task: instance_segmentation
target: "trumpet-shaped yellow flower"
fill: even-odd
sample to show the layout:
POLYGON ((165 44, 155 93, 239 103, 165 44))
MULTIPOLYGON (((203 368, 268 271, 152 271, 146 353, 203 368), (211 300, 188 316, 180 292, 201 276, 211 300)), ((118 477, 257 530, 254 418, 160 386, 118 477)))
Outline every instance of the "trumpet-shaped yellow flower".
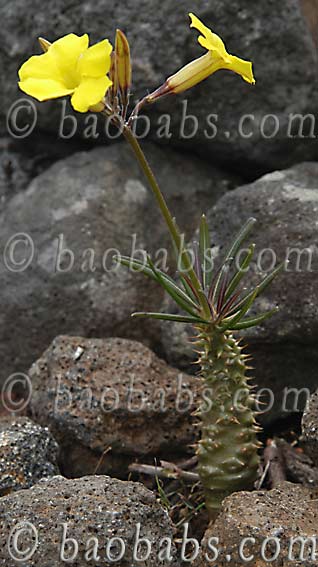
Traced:
POLYGON ((202 35, 198 36, 198 41, 202 47, 206 48, 209 52, 211 68, 209 75, 220 69, 228 69, 240 75, 247 83, 255 84, 252 68, 252 63, 239 58, 228 53, 222 40, 199 20, 194 14, 190 13, 189 16, 191 20, 190 27, 196 28, 202 35))
POLYGON ((46 41, 46 51, 43 55, 33 56, 22 65, 19 71, 19 86, 21 90, 40 101, 71 95, 71 102, 74 109, 80 112, 86 112, 94 107, 98 108, 112 82, 107 75, 110 68, 112 46, 108 40, 104 40, 90 47, 88 35, 78 36, 74 34, 68 34, 51 44, 46 41))
POLYGON ((202 81, 220 69, 228 69, 240 75, 248 83, 255 84, 252 68, 252 63, 239 58, 228 53, 221 38, 214 33, 199 20, 194 14, 190 13, 191 22, 190 27, 196 28, 200 33, 198 40, 201 46, 207 49, 207 53, 199 58, 191 62, 182 68, 176 73, 167 79, 165 83, 155 91, 146 97, 147 102, 153 102, 160 97, 170 93, 180 93, 185 91, 202 81))

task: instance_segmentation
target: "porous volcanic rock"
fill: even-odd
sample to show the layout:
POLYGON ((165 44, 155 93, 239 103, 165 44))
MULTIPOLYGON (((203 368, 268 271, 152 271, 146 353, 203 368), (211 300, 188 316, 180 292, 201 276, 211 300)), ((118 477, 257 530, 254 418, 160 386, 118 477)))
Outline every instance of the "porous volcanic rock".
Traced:
POLYGON ((18 490, 28 488, 37 483, 40 479, 50 477, 59 473, 58 462, 58 446, 48 429, 34 423, 29 419, 25 417, 18 417, 2 416, 0 419, 0 496, 5 495, 18 490))
POLYGON ((302 421, 302 437, 304 445, 306 451, 318 467, 318 390, 313 393, 307 402, 303 416, 302 421))
POLYGON ((63 470, 67 475, 92 474, 97 465, 99 472, 115 471, 125 477, 128 461, 137 456, 156 457, 184 455, 188 453, 198 434, 194 425, 195 419, 192 414, 199 404, 200 381, 195 377, 186 375, 171 367, 140 343, 123 339, 90 339, 62 336, 56 338, 42 356, 31 368, 29 374, 33 387, 30 411, 36 421, 50 428, 61 445, 63 470), (101 456, 106 451, 102 460, 98 465, 101 456))
POLYGON ((285 482, 274 489, 269 491, 237 492, 226 498, 219 516, 213 525, 209 527, 204 537, 201 547, 201 554, 195 563, 195 567, 224 567, 231 564, 239 566, 248 564, 252 567, 264 567, 270 563, 275 567, 288 567, 292 564, 313 567, 317 564, 314 547, 317 533, 318 517, 318 506, 317 493, 301 486, 285 482), (218 555, 217 560, 208 545, 210 538, 219 538, 209 542, 217 548, 218 555), (301 556, 302 547, 301 538, 304 538, 303 560, 301 556), (210 559, 205 558, 207 553, 210 559))
POLYGON ((44 564, 50 567, 57 567, 66 562, 71 562, 78 567, 86 566, 88 562, 98 565, 111 563, 107 558, 117 558, 116 564, 121 567, 127 567, 132 564, 133 555, 141 560, 144 567, 176 565, 176 552, 173 542, 173 529, 167 513, 157 501, 155 495, 139 483, 124 482, 104 476, 92 476, 74 480, 69 480, 57 476, 49 480, 41 482, 30 489, 2 498, 0 502, 1 525, 0 530, 0 565, 11 567, 16 566, 15 557, 14 535, 18 533, 17 541, 21 559, 31 567, 44 564), (171 562, 159 556, 161 538, 168 538, 171 543, 171 562), (139 538, 145 538, 148 543, 137 546, 139 533, 139 538), (74 539, 66 542, 65 537, 74 539))

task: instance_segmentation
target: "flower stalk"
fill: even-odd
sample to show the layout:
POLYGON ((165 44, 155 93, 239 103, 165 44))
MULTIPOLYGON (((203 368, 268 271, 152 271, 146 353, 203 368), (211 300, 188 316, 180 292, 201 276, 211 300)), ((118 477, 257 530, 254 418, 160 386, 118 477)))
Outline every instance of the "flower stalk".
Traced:
MULTIPOLYGON (((173 242, 179 254, 178 263, 181 262, 184 267, 184 272, 186 272, 195 290, 201 295, 202 291, 200 283, 196 274, 193 268, 191 260, 188 253, 184 248, 182 237, 172 216, 154 174, 136 137, 129 126, 125 125, 123 127, 123 135, 130 146, 136 158, 148 181, 162 215, 165 221, 173 242)), ((201 296, 202 309, 205 314, 208 314, 208 306, 206 301, 201 296)))

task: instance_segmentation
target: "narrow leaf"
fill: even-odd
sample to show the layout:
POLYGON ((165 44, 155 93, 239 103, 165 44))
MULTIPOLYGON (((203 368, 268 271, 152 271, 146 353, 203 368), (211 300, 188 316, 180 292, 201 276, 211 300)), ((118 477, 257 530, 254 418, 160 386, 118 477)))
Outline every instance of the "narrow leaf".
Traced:
POLYGON ((252 259, 255 248, 255 244, 252 244, 249 248, 243 261, 237 272, 232 279, 227 288, 225 296, 225 300, 229 299, 229 298, 235 290, 242 279, 245 275, 252 259))
POLYGON ((234 258, 239 250, 242 244, 247 237, 251 231, 253 227, 256 222, 256 218, 250 217, 243 226, 242 228, 237 235, 227 254, 224 261, 234 258))
POLYGON ((249 310, 258 294, 258 288, 255 288, 255 289, 250 297, 246 298, 246 299, 239 312, 233 317, 224 319, 219 327, 223 330, 221 331, 226 330, 231 328, 238 323, 239 323, 244 316, 248 311, 249 310))
POLYGON ((156 268, 153 269, 149 263, 149 257, 147 264, 138 260, 133 259, 129 257, 119 256, 114 258, 121 264, 145 275, 151 278, 159 283, 184 310, 186 303, 187 305, 187 310, 191 308, 196 309, 197 307, 196 303, 185 293, 177 285, 172 278, 160 270, 156 268), (176 296, 182 304, 178 303, 176 296))
POLYGON ((212 274, 211 258, 212 258, 210 243, 209 229, 205 215, 202 215, 200 224, 199 235, 199 253, 202 269, 203 289, 206 289, 209 285, 211 280, 212 274))
POLYGON ((201 285, 204 290, 203 281, 203 277, 201 261, 199 253, 199 249, 198 244, 195 240, 193 243, 194 259, 194 266, 195 272, 201 285))
MULTIPOLYGON (((282 271, 284 267, 284 263, 282 263, 261 281, 261 283, 257 285, 257 293, 256 297, 258 297, 270 284, 277 275, 282 271)), ((228 314, 228 315, 232 315, 236 313, 249 298, 254 294, 254 290, 247 294, 235 305, 233 307, 228 314)))
POLYGON ((261 283, 257 286, 259 290, 258 295, 264 291, 271 283, 278 274, 284 269, 285 263, 281 263, 278 267, 274 269, 271 273, 264 278, 261 283))
POLYGON ((229 268, 236 255, 242 244, 252 229, 256 221, 257 220, 251 216, 247 221, 237 235, 227 253, 224 259, 221 269, 214 285, 212 297, 212 302, 214 303, 219 292, 221 278, 223 277, 224 268, 226 267, 229 268))
POLYGON ((192 299, 195 303, 198 299, 196 292, 192 285, 190 280, 184 274, 180 273, 178 275, 187 295, 192 298, 192 299))
POLYGON ((258 325, 278 312, 278 306, 270 311, 258 316, 245 319, 233 326, 228 327, 229 329, 234 330, 240 330, 249 328, 258 325))
POLYGON ((225 263, 222 266, 218 274, 215 282, 213 286, 212 284, 211 287, 209 294, 210 299, 211 297, 211 302, 213 306, 214 306, 217 299, 220 295, 221 290, 222 286, 227 279, 229 271, 229 263, 230 259, 227 259, 225 263))
POLYGON ((193 304, 192 299, 187 296, 175 283, 174 281, 163 277, 163 273, 159 270, 157 270, 150 257, 148 255, 148 262, 151 268, 159 283, 180 307, 194 317, 197 317, 197 312, 193 311, 192 304, 196 309, 196 305, 193 304))
POLYGON ((198 318, 170 314, 162 313, 151 313, 141 312, 137 312, 132 314, 132 317, 145 318, 150 318, 157 319, 166 320, 183 323, 195 323, 204 324, 208 323, 205 320, 198 318))

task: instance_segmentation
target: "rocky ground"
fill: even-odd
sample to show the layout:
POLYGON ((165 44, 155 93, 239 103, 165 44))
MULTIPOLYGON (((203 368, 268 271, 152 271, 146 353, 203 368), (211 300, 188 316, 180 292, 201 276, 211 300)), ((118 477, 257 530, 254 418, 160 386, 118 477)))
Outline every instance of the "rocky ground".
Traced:
POLYGON ((3 85, 0 112, 3 124, 12 103, 20 97, 16 84, 17 68, 36 48, 38 34, 51 40, 68 32, 90 33, 93 41, 112 35, 114 26, 124 28, 131 42, 135 73, 133 99, 156 87, 173 71, 200 53, 187 24, 187 11, 193 11, 225 38, 230 51, 253 60, 257 84, 253 89, 229 73, 221 73, 178 99, 167 98, 149 111, 152 129, 142 144, 167 198, 167 202, 190 243, 197 237, 197 227, 202 211, 207 215, 216 266, 232 236, 250 215, 258 220, 251 238, 256 246, 255 260, 245 282, 252 286, 279 261, 287 267, 255 306, 264 311, 279 305, 279 313, 256 329, 241 332, 253 360, 252 377, 262 406, 262 463, 255 491, 234 493, 226 499, 216 523, 209 524, 196 471, 195 447, 200 434, 196 416, 202 393, 190 340, 193 330, 187 325, 130 319, 131 312, 174 309, 155 283, 112 264, 114 253, 141 257, 145 249, 155 255, 167 250, 166 264, 171 275, 175 273, 169 241, 142 173, 122 140, 109 141, 98 122, 98 136, 85 136, 87 125, 79 115, 75 134, 68 140, 58 128, 73 125, 72 119, 60 120, 73 111, 59 101, 36 104, 38 123, 31 137, 20 139, 8 128, 0 126, 0 235, 1 247, 0 386, 2 390, 0 413, 0 565, 45 565, 53 567, 72 561, 74 565, 101 564, 112 560, 121 566, 141 563, 146 567, 185 564, 182 543, 186 523, 188 538, 197 538, 187 545, 188 562, 198 567, 231 565, 317 566, 318 508, 318 385, 317 375, 318 303, 317 291, 318 159, 316 132, 311 118, 318 114, 317 78, 318 0, 287 0, 252 3, 248 0, 185 1, 179 5, 163 0, 159 3, 140 0, 80 2, 61 0, 44 5, 38 0, 18 0, 0 5, 3 85), (162 112, 171 116, 169 140, 158 137, 158 121, 162 112), (188 135, 194 122, 184 114, 197 116, 199 128, 195 136, 188 135), (219 116, 216 136, 207 117, 213 113, 219 116), (18 537, 21 551, 15 557, 9 545, 18 537), (307 116, 302 133, 299 118, 291 120, 293 113, 307 116), (14 259, 8 252, 15 238, 14 259))

